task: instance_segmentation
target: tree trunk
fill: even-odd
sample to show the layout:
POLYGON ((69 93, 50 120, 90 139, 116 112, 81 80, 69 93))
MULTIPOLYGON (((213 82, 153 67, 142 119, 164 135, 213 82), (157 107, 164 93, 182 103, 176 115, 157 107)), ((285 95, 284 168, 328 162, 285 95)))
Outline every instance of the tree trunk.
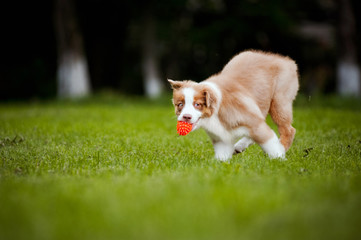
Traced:
POLYGON ((82 36, 78 26, 75 14, 75 8, 73 0, 55 0, 54 12, 56 37, 57 42, 58 56, 57 83, 57 87, 58 97, 63 98, 73 98, 85 96, 90 93, 90 84, 87 61, 84 53, 82 36))
POLYGON ((143 83, 146 96, 153 98, 158 97, 162 93, 163 87, 159 72, 157 51, 156 46, 156 26, 154 18, 150 13, 148 16, 144 18, 144 22, 143 24, 144 28, 142 56, 143 60, 142 66, 143 70, 143 83))
POLYGON ((361 92, 361 88, 360 69, 357 63, 357 47, 354 40, 355 38, 355 31, 356 31, 354 15, 352 9, 351 4, 349 0, 339 0, 339 17, 340 19, 338 33, 339 31, 339 47, 340 55, 339 60, 337 66, 337 90, 339 94, 343 95, 347 95, 360 96, 361 92))

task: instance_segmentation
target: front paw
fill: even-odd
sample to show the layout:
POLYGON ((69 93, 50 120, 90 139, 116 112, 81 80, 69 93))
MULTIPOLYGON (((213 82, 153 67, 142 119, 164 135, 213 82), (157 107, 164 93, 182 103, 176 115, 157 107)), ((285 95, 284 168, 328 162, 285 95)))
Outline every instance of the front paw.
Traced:
POLYGON ((221 154, 223 153, 219 153, 217 154, 216 152, 215 157, 216 159, 220 161, 225 162, 229 160, 232 156, 232 154, 225 153, 221 154))
POLYGON ((248 137, 244 137, 238 141, 234 146, 235 150, 235 154, 243 152, 247 148, 254 143, 252 139, 248 137))
POLYGON ((215 156, 216 159, 222 161, 226 161, 230 159, 232 157, 234 150, 233 144, 229 144, 221 142, 218 142, 214 144, 215 156))

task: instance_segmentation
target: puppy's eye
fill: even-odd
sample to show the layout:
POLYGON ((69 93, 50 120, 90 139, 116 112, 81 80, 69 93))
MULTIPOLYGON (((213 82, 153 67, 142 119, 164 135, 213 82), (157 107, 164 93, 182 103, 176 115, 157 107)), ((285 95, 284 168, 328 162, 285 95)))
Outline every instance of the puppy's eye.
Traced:
POLYGON ((193 105, 197 108, 201 108, 202 104, 198 103, 196 103, 193 105))
POLYGON ((183 103, 178 103, 177 106, 179 107, 183 107, 183 103))

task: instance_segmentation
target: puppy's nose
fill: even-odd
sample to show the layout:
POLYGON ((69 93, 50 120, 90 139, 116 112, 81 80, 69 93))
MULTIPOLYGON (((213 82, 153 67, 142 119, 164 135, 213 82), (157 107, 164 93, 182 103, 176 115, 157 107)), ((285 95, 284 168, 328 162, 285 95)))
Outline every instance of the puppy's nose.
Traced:
POLYGON ((192 118, 193 117, 189 114, 184 114, 183 116, 183 120, 186 122, 190 121, 192 118))

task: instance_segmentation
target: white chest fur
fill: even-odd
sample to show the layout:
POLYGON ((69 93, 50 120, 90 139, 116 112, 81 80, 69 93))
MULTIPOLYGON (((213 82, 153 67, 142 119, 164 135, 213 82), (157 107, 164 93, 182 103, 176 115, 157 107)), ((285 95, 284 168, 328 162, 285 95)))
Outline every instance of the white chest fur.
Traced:
POLYGON ((222 141, 222 142, 234 144, 238 139, 245 136, 249 136, 249 132, 247 128, 245 127, 241 127, 231 130, 227 130, 221 123, 217 115, 213 115, 212 117, 203 119, 199 122, 199 126, 204 129, 207 133, 212 139, 214 141, 222 141))

